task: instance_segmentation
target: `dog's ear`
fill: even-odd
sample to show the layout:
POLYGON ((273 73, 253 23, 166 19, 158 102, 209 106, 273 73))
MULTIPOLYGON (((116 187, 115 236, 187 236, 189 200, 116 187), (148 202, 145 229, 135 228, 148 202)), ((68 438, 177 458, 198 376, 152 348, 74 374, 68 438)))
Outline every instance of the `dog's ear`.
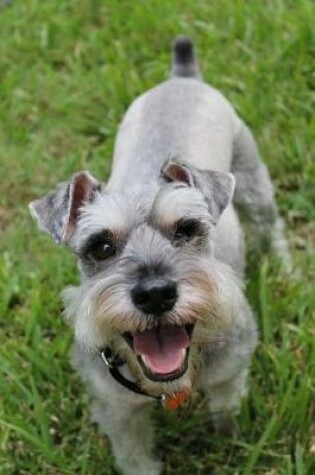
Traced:
POLYGON ((218 222, 220 216, 232 199, 235 186, 235 178, 231 173, 206 170, 202 170, 190 165, 173 161, 169 161, 162 169, 162 177, 168 182, 180 182, 184 183, 190 187, 196 187, 201 191, 207 203, 211 219, 214 225, 218 222))
POLYGON ((51 235, 54 240, 58 243, 67 243, 72 234, 75 229, 79 215, 80 207, 84 204, 92 201, 96 194, 101 188, 101 184, 86 171, 75 173, 69 182, 63 183, 57 186, 55 190, 42 198, 34 201, 29 204, 29 208, 32 215, 37 221, 39 228, 43 231, 51 235))

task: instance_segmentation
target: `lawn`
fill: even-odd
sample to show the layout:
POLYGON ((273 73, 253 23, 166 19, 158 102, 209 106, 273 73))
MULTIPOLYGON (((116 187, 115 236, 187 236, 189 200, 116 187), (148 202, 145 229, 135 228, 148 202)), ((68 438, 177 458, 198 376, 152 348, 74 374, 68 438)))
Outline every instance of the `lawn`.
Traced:
POLYGON ((63 287, 77 281, 76 265, 73 257, 38 232, 27 211, 27 204, 79 169, 88 169, 99 178, 108 176, 116 130, 125 110, 138 94, 167 77, 170 62, 169 51, 172 40, 178 33, 187 33, 195 40, 205 79, 223 91, 253 130, 274 181, 280 210, 286 222, 296 275, 286 275, 270 256, 264 256, 257 269, 249 268, 248 296, 255 310, 260 330, 260 343, 252 364, 249 398, 245 401, 239 419, 240 435, 234 440, 215 437, 202 396, 197 401, 191 414, 181 418, 156 410, 158 451, 166 459, 166 475, 223 474, 232 475, 315 475, 315 288, 315 163, 312 148, 315 138, 315 4, 310 0, 241 1, 179 0, 118 1, 112 0, 28 0, 7 2, 0 0, 0 358, 0 475, 115 474, 108 441, 88 421, 88 400, 80 381, 70 366, 68 356, 72 338, 71 331, 61 317, 62 308, 59 294, 63 287))

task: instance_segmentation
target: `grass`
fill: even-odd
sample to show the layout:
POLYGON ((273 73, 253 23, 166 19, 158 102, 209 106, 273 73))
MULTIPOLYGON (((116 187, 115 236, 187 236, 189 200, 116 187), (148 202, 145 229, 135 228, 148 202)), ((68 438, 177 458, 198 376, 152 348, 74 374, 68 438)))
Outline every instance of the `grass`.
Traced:
POLYGON ((60 291, 67 284, 76 282, 75 262, 65 249, 56 248, 48 238, 39 234, 27 211, 27 203, 80 169, 88 169, 98 177, 108 176, 116 129, 126 108, 139 93, 164 79, 168 75, 170 43, 178 33, 186 33, 195 38, 205 79, 222 90, 253 129, 276 186, 279 207, 286 220, 294 262, 300 270, 300 279, 284 276, 270 257, 265 257, 256 273, 252 270, 247 293, 257 314, 260 330, 260 344, 253 361, 249 396, 239 417, 240 435, 237 440, 219 439, 212 433, 204 401, 199 399, 192 415, 181 419, 156 410, 158 448, 166 461, 166 474, 218 474, 313 475, 315 471, 315 415, 314 392, 315 373, 314 276, 315 165, 311 150, 315 137, 315 7, 311 0, 281 0, 264 2, 187 0, 178 1, 52 0, 17 0, 6 6, 0 1, 0 187, 0 346, 0 475, 113 474, 114 470, 108 442, 88 422, 87 398, 80 381, 68 364, 68 353, 72 338, 71 331, 61 319, 60 291))

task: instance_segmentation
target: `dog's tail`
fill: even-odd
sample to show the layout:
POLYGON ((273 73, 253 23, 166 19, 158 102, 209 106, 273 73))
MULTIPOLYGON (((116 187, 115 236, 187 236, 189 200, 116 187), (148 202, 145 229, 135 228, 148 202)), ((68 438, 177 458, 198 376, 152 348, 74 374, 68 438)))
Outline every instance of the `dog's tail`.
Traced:
POLYGON ((194 46, 192 42, 188 37, 184 36, 180 36, 175 39, 175 41, 173 45, 172 60, 171 77, 201 78, 201 74, 199 68, 197 59, 194 52, 194 46))

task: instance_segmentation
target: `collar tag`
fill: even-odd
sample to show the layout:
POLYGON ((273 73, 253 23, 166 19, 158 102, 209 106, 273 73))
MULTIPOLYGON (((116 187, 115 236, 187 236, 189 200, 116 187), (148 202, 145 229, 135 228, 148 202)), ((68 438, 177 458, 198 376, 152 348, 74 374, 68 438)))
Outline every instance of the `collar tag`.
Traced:
POLYGON ((163 407, 169 410, 176 410, 183 407, 183 405, 189 402, 191 397, 190 391, 186 390, 182 390, 175 393, 171 396, 162 395, 162 403, 163 407))

